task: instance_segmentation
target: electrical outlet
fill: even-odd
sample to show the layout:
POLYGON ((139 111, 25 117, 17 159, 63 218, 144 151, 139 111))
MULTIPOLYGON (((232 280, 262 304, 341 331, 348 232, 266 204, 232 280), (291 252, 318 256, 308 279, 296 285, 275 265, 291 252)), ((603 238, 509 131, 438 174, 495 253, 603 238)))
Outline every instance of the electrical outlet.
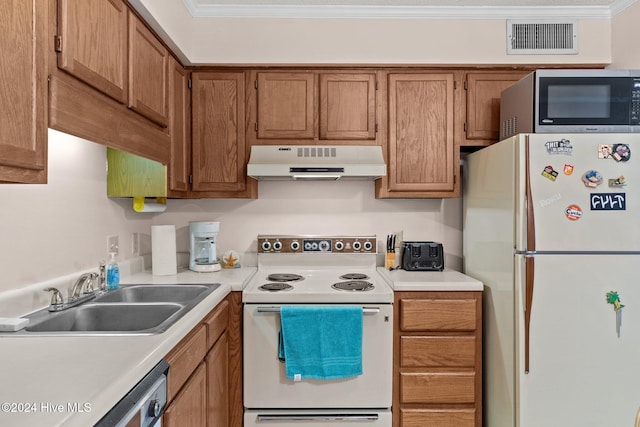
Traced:
POLYGON ((139 233, 135 232, 133 233, 132 234, 132 248, 131 246, 132 255, 136 256, 139 255, 140 242, 139 233))
POLYGON ((111 253, 111 252, 115 253, 116 257, 119 253, 119 236, 117 235, 109 235, 111 236, 107 236, 107 253, 111 253))

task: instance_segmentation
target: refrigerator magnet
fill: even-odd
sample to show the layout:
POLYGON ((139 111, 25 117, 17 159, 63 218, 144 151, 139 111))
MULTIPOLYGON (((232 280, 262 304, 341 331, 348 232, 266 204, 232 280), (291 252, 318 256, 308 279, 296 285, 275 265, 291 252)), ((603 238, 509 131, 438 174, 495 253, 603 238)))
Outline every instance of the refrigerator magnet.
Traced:
POLYGON ((573 173, 574 169, 574 166, 570 164, 565 164, 563 169, 563 173, 567 176, 569 176, 573 173))
POLYGON ((609 187, 622 187, 627 185, 625 177, 621 175, 617 178, 613 179, 608 179, 608 183, 609 187))
POLYGON ((572 146, 570 140, 562 138, 564 139, 553 141, 548 141, 545 143, 545 147, 549 155, 567 155, 572 156, 572 146))
POLYGON ((558 172, 554 170, 552 166, 551 165, 547 165, 542 172, 542 176, 543 176, 552 181, 555 181, 558 175, 558 172))
POLYGON ((594 188, 596 187, 602 183, 603 179, 601 175, 598 171, 593 170, 589 170, 582 176, 582 180, 586 187, 594 188))
POLYGON ((582 216, 582 210, 579 206, 575 204, 572 204, 566 207, 564 211, 565 215, 569 220, 574 221, 579 220, 582 216))
POLYGON ((608 304, 612 304, 616 315, 616 332, 619 339, 620 336, 621 327, 622 321, 622 310, 625 306, 621 303, 620 298, 618 292, 614 291, 611 291, 606 294, 606 300, 608 304))
POLYGON ((616 161, 621 162, 619 161, 625 162, 629 160, 631 155, 629 146, 626 144, 614 144, 612 149, 612 153, 611 155, 616 161))
POLYGON ((598 158, 603 159, 607 159, 612 158, 613 146, 613 144, 599 144, 598 147, 598 158))

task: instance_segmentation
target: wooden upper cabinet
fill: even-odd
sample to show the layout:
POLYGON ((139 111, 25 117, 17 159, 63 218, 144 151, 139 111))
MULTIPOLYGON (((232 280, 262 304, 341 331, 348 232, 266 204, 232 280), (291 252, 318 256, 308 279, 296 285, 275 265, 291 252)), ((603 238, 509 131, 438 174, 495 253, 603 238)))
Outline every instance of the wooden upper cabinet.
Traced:
POLYGON ((128 65, 127 48, 127 29, 128 9, 122 0, 89 1, 85 0, 58 0, 58 40, 56 48, 58 52, 58 67, 66 71, 109 96, 123 103, 127 102, 128 79, 127 74, 128 65))
POLYGON ((146 26, 133 13, 129 11, 129 96, 128 103, 130 108, 162 126, 166 126, 168 122, 168 86, 169 52, 146 26))
POLYGON ((339 139, 375 139, 376 111, 376 77, 374 73, 356 74, 321 73, 320 78, 320 139, 328 140, 339 139))
MULTIPOLYGON (((247 155, 244 133, 244 72, 193 72, 192 77, 192 170, 193 178, 192 191, 197 192, 240 192, 245 190, 247 186, 246 167, 247 155)), ((224 193, 216 196, 223 197, 224 193)))
POLYGON ((378 113, 377 72, 373 71, 347 69, 336 71, 306 69, 291 71, 254 71, 250 73, 254 86, 249 93, 247 104, 249 112, 248 129, 248 139, 250 144, 326 144, 331 145, 352 144, 356 141, 361 144, 379 144, 377 130, 378 113))
POLYGON ((20 0, 4 0, 0 5, 0 25, 3 29, 0 45, 3 57, 0 63, 0 74, 2 78, 0 85, 0 169, 0 182, 46 183, 47 119, 47 34, 48 4, 44 2, 36 2, 20 0))
POLYGON ((454 138, 454 73, 428 73, 402 74, 390 73, 388 91, 389 111, 388 173, 385 192, 385 179, 380 183, 378 197, 451 197, 457 195, 458 183, 456 182, 458 155, 454 138))
POLYGON ((259 72, 257 76, 257 138, 290 139, 313 139, 316 135, 315 116, 315 83, 316 75, 311 72, 259 72))
POLYGON ((461 142, 461 146, 486 146, 498 141, 499 137, 500 96, 502 91, 525 76, 529 71, 517 71, 491 72, 469 72, 466 77, 465 86, 467 92, 466 115, 466 138, 461 142))
POLYGON ((190 73, 171 56, 169 63, 169 129, 171 148, 170 160, 168 169, 169 173, 169 195, 176 197, 185 196, 189 189, 189 177, 191 173, 191 129, 190 125, 191 113, 191 91, 189 87, 190 73))

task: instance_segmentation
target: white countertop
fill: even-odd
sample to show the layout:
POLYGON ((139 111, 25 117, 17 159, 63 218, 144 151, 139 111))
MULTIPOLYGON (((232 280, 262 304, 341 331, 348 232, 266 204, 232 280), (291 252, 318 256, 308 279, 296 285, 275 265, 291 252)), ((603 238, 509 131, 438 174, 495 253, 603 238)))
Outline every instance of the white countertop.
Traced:
POLYGON ((483 283, 473 278, 454 270, 446 269, 442 271, 406 271, 401 269, 390 271, 382 267, 378 267, 378 271, 395 291, 483 291, 483 283))
POLYGON ((149 272, 138 273, 124 278, 122 284, 145 283, 221 283, 222 285, 162 334, 145 336, 44 337, 16 336, 0 336, 0 426, 72 426, 85 427, 93 424, 101 418, 149 371, 231 291, 241 291, 244 284, 257 269, 244 267, 211 273, 197 273, 186 270, 172 276, 154 276, 149 272), (81 408, 86 404, 90 405, 90 411, 76 412, 71 410, 74 404, 81 408))

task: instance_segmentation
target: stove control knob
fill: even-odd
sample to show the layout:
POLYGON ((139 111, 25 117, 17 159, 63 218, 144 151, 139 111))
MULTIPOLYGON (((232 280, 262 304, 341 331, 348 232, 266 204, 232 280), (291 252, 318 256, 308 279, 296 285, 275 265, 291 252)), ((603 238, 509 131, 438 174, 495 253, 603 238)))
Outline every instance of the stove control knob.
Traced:
POLYGON ((342 251, 344 248, 344 243, 342 241, 339 241, 335 242, 335 249, 339 251, 342 251))
POLYGON ((304 250, 306 251, 310 251, 312 248, 312 243, 307 241, 307 242, 304 243, 304 250))
POLYGON ((297 241, 292 241, 290 244, 290 246, 291 250, 296 251, 300 249, 300 243, 297 241))
POLYGON ((367 251, 371 251, 373 247, 373 246, 372 242, 368 241, 367 240, 364 244, 364 250, 367 251))
POLYGON ((268 241, 264 241, 263 243, 262 241, 261 247, 263 251, 269 251, 271 248, 271 243, 268 241))
POLYGON ((315 242, 315 241, 311 243, 311 249, 315 251, 318 250, 319 244, 318 246, 318 242, 315 242))
POLYGON ((275 251, 279 251, 281 250, 283 246, 282 242, 278 241, 277 241, 273 243, 273 248, 275 251))
POLYGON ((331 246, 328 240, 323 240, 319 242, 319 247, 320 251, 325 252, 330 251, 331 246))
POLYGON ((355 251, 359 251, 361 249, 362 245, 359 241, 355 241, 353 244, 353 248, 355 251))

